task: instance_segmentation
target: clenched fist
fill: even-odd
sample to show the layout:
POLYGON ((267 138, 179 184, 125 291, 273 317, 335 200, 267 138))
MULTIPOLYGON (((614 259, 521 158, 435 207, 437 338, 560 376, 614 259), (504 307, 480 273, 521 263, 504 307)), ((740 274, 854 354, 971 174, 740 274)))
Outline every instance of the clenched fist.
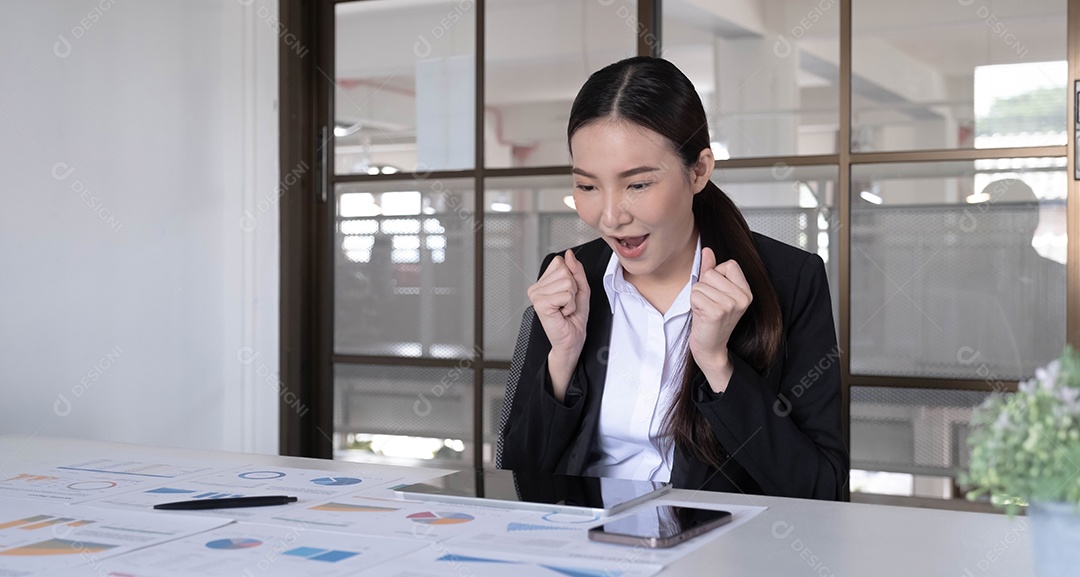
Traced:
POLYGON ((528 295, 533 307, 552 346, 547 360, 555 398, 562 401, 584 344, 589 310, 591 292, 584 269, 571 250, 566 250, 565 256, 556 256, 537 282, 528 288, 528 295))
POLYGON ((718 265, 712 249, 706 247, 702 249, 699 279, 691 288, 690 300, 692 319, 690 338, 690 349, 695 361, 709 379, 710 386, 717 392, 723 392, 726 388, 731 375, 731 367, 728 357, 728 341, 735 327, 753 300, 752 292, 737 262, 732 259, 718 265))

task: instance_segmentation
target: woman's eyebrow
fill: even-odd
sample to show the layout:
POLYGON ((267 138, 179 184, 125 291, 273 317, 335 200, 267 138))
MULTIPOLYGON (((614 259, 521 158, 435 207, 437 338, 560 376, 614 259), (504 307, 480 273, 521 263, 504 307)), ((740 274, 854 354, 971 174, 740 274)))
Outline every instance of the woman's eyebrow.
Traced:
MULTIPOLYGON (((621 179, 643 173, 656 171, 660 169, 649 166, 642 166, 634 168, 619 173, 618 177, 621 179)), ((577 167, 572 169, 572 173, 591 178, 599 178, 577 167)))

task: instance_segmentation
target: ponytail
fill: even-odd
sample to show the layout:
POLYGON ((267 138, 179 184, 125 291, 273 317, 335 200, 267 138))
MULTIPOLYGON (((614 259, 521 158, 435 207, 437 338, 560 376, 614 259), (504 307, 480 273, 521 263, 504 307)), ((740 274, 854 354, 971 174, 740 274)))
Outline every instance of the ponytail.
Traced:
MULTIPOLYGON (((779 353, 782 337, 782 320, 778 297, 754 243, 752 233, 737 206, 715 183, 709 181, 703 190, 694 196, 693 211, 703 247, 711 248, 719 260, 733 259, 738 263, 751 289, 753 300, 734 329, 728 341, 729 354, 737 355, 760 373, 765 374, 779 353)), ((662 429, 666 452, 671 443, 698 459, 718 468, 722 465, 726 453, 713 433, 710 426, 695 404, 694 382, 700 370, 687 345, 681 384, 664 418, 662 429)))

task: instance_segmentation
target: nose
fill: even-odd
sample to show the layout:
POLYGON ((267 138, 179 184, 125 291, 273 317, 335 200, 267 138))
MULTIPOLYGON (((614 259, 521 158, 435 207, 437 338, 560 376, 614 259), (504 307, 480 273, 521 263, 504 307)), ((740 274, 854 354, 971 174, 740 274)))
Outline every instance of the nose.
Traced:
POLYGON ((629 203, 625 195, 618 193, 609 193, 607 192, 603 194, 603 211, 601 215, 601 224, 605 230, 614 231, 632 222, 633 218, 629 210, 630 208, 629 203))

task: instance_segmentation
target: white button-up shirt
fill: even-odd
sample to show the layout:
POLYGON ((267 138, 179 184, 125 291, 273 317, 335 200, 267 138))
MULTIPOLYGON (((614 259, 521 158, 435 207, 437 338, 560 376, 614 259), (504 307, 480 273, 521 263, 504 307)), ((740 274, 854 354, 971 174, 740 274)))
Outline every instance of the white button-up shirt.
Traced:
POLYGON ((587 467, 586 475, 660 481, 670 480, 673 450, 669 448, 665 457, 661 455, 661 428, 663 419, 679 387, 688 350, 691 285, 699 279, 701 243, 699 236, 690 280, 663 316, 626 280, 616 254, 612 254, 602 281, 613 313, 608 363, 595 449, 602 457, 587 467))

